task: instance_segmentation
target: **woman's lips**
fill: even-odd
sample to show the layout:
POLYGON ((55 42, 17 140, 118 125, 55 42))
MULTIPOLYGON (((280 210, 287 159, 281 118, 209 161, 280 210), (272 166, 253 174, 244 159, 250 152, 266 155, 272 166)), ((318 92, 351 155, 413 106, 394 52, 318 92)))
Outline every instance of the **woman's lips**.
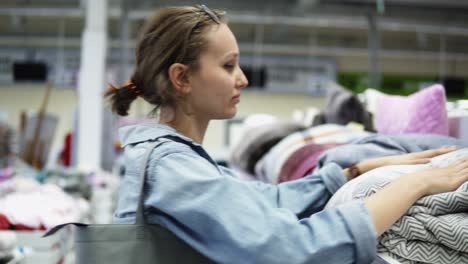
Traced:
POLYGON ((237 96, 232 97, 232 99, 235 103, 239 103, 240 101, 240 95, 235 95, 237 96))

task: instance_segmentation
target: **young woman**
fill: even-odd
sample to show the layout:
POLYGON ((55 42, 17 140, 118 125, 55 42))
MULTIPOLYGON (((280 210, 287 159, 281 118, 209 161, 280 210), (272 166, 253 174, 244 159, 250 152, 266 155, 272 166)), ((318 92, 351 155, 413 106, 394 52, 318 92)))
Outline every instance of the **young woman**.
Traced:
POLYGON ((136 69, 129 82, 121 87, 110 87, 106 93, 116 114, 126 115, 132 101, 139 96, 160 110, 159 123, 123 127, 120 132, 125 155, 126 173, 120 190, 118 204, 114 218, 114 223, 134 223, 138 198, 139 168, 147 146, 153 141, 161 142, 150 155, 144 194, 144 209, 147 222, 161 224, 202 254, 216 262, 225 263, 370 263, 375 258, 377 237, 392 225, 418 199, 426 195, 454 190, 468 179, 468 161, 464 160, 445 168, 433 169, 405 176, 371 197, 328 210, 322 210, 331 195, 348 180, 364 172, 383 165, 427 163, 430 157, 452 151, 453 147, 416 153, 368 160, 344 169, 335 164, 329 164, 316 173, 295 181, 274 185, 239 180, 229 169, 215 165, 201 146, 210 120, 233 118, 242 90, 248 83, 239 65, 239 49, 234 36, 223 19, 223 12, 212 10, 204 6, 164 8, 147 21, 136 50, 136 69))

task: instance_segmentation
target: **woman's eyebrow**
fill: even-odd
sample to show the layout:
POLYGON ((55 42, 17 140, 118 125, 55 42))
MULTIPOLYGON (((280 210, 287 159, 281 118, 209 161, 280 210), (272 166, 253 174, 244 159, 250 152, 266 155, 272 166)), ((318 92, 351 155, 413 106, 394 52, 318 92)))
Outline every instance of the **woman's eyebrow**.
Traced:
POLYGON ((234 51, 232 52, 230 52, 224 55, 223 58, 227 58, 234 57, 234 58, 239 56, 239 53, 234 51))

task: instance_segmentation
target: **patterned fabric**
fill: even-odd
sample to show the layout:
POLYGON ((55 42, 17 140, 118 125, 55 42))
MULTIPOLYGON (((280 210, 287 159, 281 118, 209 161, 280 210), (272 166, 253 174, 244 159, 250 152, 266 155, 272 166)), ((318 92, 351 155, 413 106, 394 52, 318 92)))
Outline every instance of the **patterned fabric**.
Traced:
MULTIPOLYGON (((422 263, 435 263, 440 264, 451 263, 468 263, 468 214, 468 181, 456 190, 457 191, 428 196, 420 199, 386 232, 379 239, 379 252, 387 252, 400 262, 413 264, 422 263)), ((418 165, 392 166, 384 167, 373 170, 344 185, 331 199, 327 205, 328 208, 355 199, 362 199, 381 189, 387 184, 405 174, 431 167, 438 167, 445 166, 459 159, 468 157, 468 149, 463 149, 433 158, 430 164, 418 165)))

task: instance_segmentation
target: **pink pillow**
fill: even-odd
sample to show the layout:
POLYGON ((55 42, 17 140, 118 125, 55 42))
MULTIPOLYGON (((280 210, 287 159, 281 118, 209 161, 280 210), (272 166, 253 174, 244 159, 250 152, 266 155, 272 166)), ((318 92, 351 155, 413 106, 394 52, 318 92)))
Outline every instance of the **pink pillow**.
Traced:
POLYGON ((445 89, 441 84, 436 84, 415 93, 409 96, 405 96, 383 95, 378 98, 378 102, 375 120, 376 124, 377 132, 385 134, 420 133, 428 133, 433 134, 448 135, 449 131, 448 119, 446 109, 446 104, 445 89))

